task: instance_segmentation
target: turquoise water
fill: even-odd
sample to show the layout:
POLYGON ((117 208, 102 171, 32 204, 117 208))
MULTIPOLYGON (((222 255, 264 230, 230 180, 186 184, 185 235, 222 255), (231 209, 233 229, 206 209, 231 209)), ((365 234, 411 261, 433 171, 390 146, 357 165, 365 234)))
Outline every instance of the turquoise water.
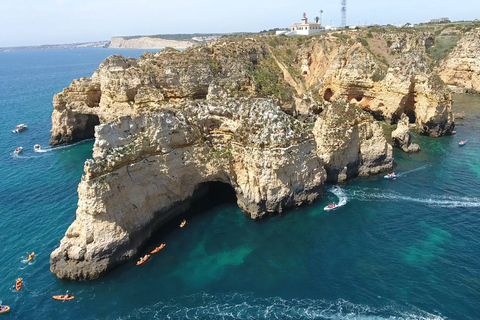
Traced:
POLYGON ((0 53, 0 106, 4 121, 0 136, 0 231, 2 249, 0 257, 0 302, 13 308, 10 313, 0 316, 6 319, 194 319, 478 319, 480 312, 480 168, 479 137, 480 97, 456 96, 455 108, 466 111, 469 117, 457 121, 457 135, 435 139, 413 136, 423 151, 410 155, 395 151, 395 171, 400 177, 392 181, 384 180, 381 175, 328 187, 327 196, 310 205, 256 222, 245 218, 235 204, 233 195, 222 186, 215 185, 209 197, 195 205, 186 215, 188 224, 180 230, 176 221, 160 230, 146 246, 145 253, 163 241, 168 245, 140 267, 132 261, 115 269, 98 280, 83 282, 59 281, 49 270, 49 254, 57 247, 67 228, 74 219, 78 199, 76 189, 82 175, 84 160, 91 157, 93 141, 52 149, 48 147, 51 125, 52 97, 77 78, 91 75, 105 57, 117 53, 138 57, 142 50, 78 49, 68 50, 0 53), (68 291, 77 298, 63 303, 51 297, 68 291), (333 201, 346 203, 336 211, 324 212, 321 208, 333 201), (16 135, 10 132, 18 123, 28 123, 29 129, 16 135), (24 286, 18 293, 13 287, 17 277, 23 277, 24 286), (25 149, 21 155, 13 156, 13 150, 20 145, 25 149), (38 142, 45 152, 35 153, 32 146, 38 142), (35 250, 35 258, 27 263, 27 254, 35 250), (465 147, 458 147, 458 141, 468 139, 465 147))

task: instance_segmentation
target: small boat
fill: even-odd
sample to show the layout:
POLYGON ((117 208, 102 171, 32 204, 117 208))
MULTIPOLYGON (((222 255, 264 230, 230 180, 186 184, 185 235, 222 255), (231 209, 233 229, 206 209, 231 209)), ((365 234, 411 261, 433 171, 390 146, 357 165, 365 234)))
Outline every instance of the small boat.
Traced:
POLYGON ((0 305, 0 314, 2 313, 6 313, 10 311, 10 307, 5 305, 0 305))
POLYGON ((18 125, 17 125, 15 129, 12 130, 12 133, 18 133, 27 129, 29 127, 25 124, 20 124, 18 125))
POLYGON ((74 296, 72 295, 67 294, 63 295, 55 295, 52 297, 56 300, 61 300, 63 301, 70 300, 74 299, 74 296))
POLYGON ((21 278, 18 278, 16 281, 15 287, 18 292, 21 289, 23 282, 21 278))
POLYGON ((19 154, 21 151, 22 153, 23 147, 19 147, 14 150, 14 154, 19 154))
POLYGON ((338 206, 338 205, 334 203, 332 203, 324 207, 324 211, 328 211, 333 210, 339 207, 338 206))
POLYGON ((459 142, 459 146, 464 146, 467 142, 467 140, 464 140, 459 142))
POLYGON ((185 226, 187 222, 186 221, 185 219, 184 219, 179 226, 181 227, 181 228, 185 226))
POLYGON ((391 173, 390 173, 384 176, 384 179, 396 179, 397 175, 393 172, 391 173))
POLYGON ((151 254, 147 254, 141 258, 140 259, 136 264, 137 266, 142 264, 146 262, 149 259, 150 255, 151 254))
POLYGON ((32 260, 34 258, 35 254, 33 251, 32 253, 30 253, 28 257, 28 261, 32 260))
POLYGON ((162 244, 154 249, 154 250, 151 251, 151 254, 153 254, 159 251, 165 247, 167 245, 164 243, 162 244))
POLYGON ((36 152, 41 150, 41 146, 39 144, 35 144, 34 147, 34 151, 36 152))

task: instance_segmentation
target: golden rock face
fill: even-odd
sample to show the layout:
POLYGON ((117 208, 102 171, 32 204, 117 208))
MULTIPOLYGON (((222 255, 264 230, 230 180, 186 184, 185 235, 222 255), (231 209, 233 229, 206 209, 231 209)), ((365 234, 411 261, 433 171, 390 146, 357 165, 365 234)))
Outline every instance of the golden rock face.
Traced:
POLYGON ((254 219, 310 202, 321 195, 325 181, 342 181, 355 176, 366 176, 391 169, 393 164, 392 151, 376 118, 395 123, 404 114, 428 135, 446 134, 454 127, 451 118, 451 100, 444 87, 433 84, 435 80, 419 57, 424 51, 400 53, 388 67, 360 42, 351 44, 331 35, 323 35, 299 45, 297 39, 276 39, 261 37, 221 39, 204 47, 194 47, 181 52, 169 49, 156 53, 146 53, 138 60, 116 56, 108 57, 90 78, 76 80, 55 97, 52 118, 52 144, 72 142, 95 134, 93 158, 85 162, 85 173, 78 187, 79 200, 76 219, 68 229, 58 248, 51 255, 51 269, 59 278, 90 279, 135 256, 137 250, 159 226, 182 212, 195 191, 203 185, 217 181, 230 185, 236 193, 238 205, 246 215, 254 219))

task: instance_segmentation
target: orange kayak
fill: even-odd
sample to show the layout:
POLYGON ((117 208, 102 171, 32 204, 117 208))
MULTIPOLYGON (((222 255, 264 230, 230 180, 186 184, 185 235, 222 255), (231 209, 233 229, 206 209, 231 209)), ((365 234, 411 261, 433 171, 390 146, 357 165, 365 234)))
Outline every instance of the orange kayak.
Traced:
POLYGON ((5 305, 0 305, 0 314, 3 313, 9 312, 10 311, 10 307, 5 305))
POLYGON ((148 255, 146 255, 139 260, 136 265, 140 265, 147 261, 149 259, 150 255, 149 253, 148 255))
POLYGON ((60 300, 64 301, 66 300, 70 300, 74 299, 74 296, 66 294, 67 295, 55 295, 52 297, 56 300, 60 300))
POLYGON ((20 278, 18 278, 15 285, 17 291, 21 289, 22 285, 22 279, 20 278))
POLYGON ((180 227, 184 227, 186 224, 186 220, 183 220, 180 225, 180 227))
POLYGON ((34 257, 35 253, 33 251, 30 255, 29 253, 28 260, 28 261, 32 260, 34 257))
POLYGON ((162 244, 154 249, 152 252, 151 250, 151 254, 153 254, 159 251, 165 247, 167 245, 164 243, 162 244))

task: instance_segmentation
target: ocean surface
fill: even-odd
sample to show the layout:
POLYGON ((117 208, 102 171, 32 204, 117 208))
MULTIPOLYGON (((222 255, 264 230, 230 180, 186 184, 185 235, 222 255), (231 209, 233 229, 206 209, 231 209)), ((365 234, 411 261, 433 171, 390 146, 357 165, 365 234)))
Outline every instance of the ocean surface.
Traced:
POLYGON ((457 120, 456 135, 436 139, 414 135, 413 139, 423 150, 415 155, 394 150, 396 180, 384 180, 382 174, 327 187, 328 193, 314 203, 256 222, 244 217, 236 205, 233 193, 223 185, 216 185, 204 200, 197 202, 185 216, 188 222, 184 228, 178 228, 178 220, 161 229, 144 248, 145 253, 164 241, 168 245, 140 267, 133 260, 113 270, 98 280, 83 282, 59 280, 49 270, 49 255, 57 247, 67 228, 74 220, 78 198, 76 189, 83 172, 84 161, 91 157, 93 141, 55 148, 49 147, 53 95, 69 85, 73 79, 92 75, 103 59, 113 54, 138 57, 144 50, 87 49, 22 52, 0 52, 0 109, 4 123, 0 132, 0 303, 11 307, 10 313, 0 315, 4 319, 453 319, 465 320, 480 318, 480 97, 455 95, 455 112, 465 111, 466 118, 457 120), (68 292, 75 296, 75 300, 60 302, 51 297, 68 292), (322 207, 332 202, 344 204, 336 210, 325 213, 322 207), (19 123, 29 124, 26 131, 14 135, 11 131, 19 123), (22 277, 25 284, 19 292, 14 289, 15 279, 22 277), (20 155, 13 155, 13 150, 21 145, 24 149, 20 155), (34 152, 33 144, 40 144, 43 152, 34 152), (36 253, 33 261, 27 261, 28 252, 36 253), (468 144, 460 148, 458 141, 466 139, 468 144))

